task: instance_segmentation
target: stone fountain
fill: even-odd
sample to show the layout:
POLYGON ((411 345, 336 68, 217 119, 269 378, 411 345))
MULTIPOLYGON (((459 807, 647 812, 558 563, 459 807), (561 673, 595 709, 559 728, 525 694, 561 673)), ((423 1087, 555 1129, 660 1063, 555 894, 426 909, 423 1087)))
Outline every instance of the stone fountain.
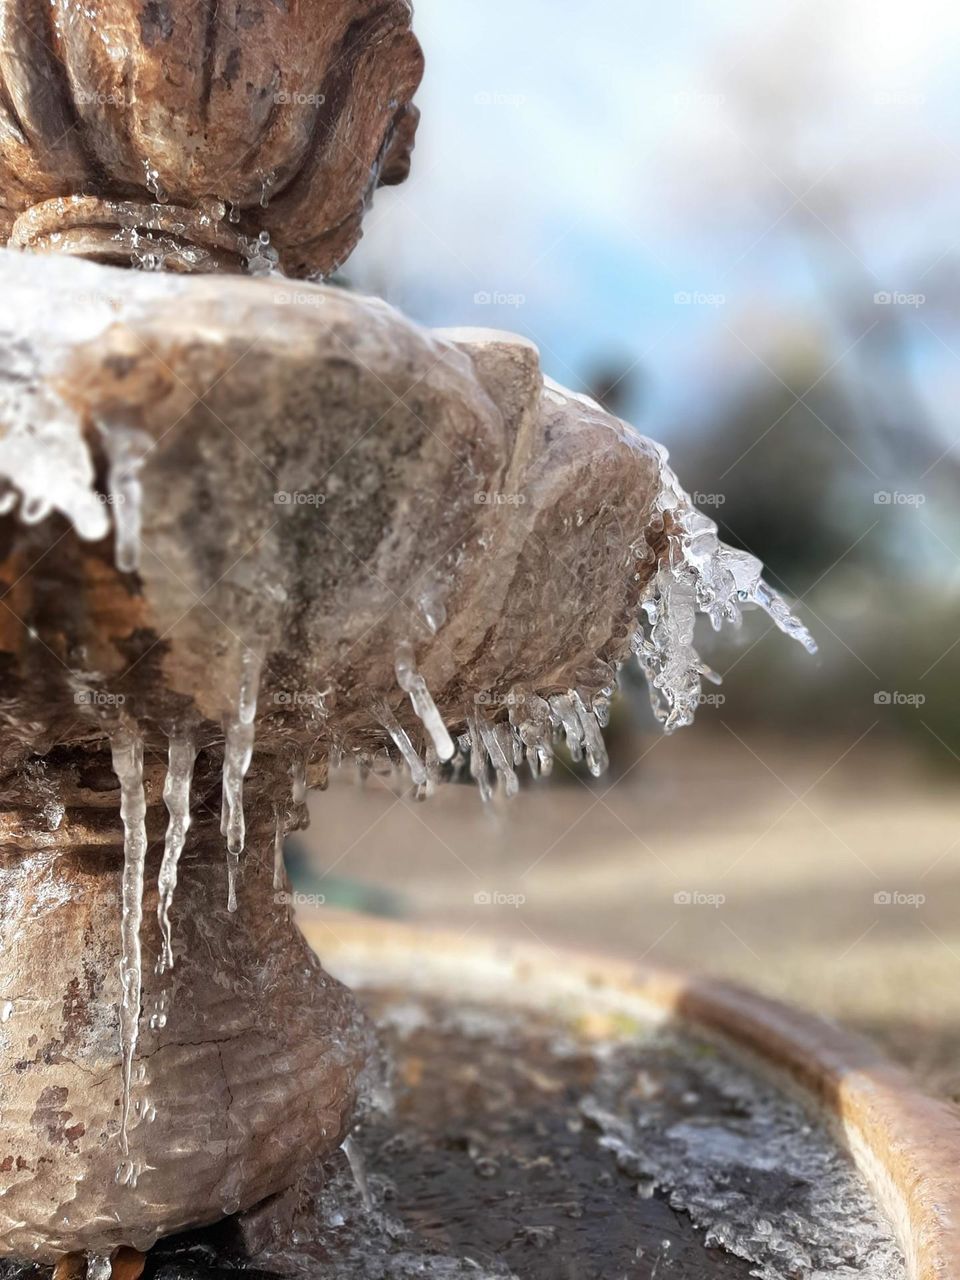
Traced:
POLYGON ((484 796, 517 791, 519 768, 548 773, 559 739, 597 775, 606 767, 602 731, 621 665, 639 661, 665 729, 690 723, 708 671, 692 643, 697 612, 718 626, 757 606, 811 651, 814 643, 747 554, 726 548, 680 487, 663 450, 588 400, 544 379, 537 350, 520 337, 479 330, 426 331, 383 303, 321 283, 352 251, 374 189, 406 176, 418 115, 411 103, 423 67, 406 0, 246 0, 229 10, 197 0, 110 0, 96 8, 2 0, 0 36, 0 287, 0 716, 0 1253, 45 1262, 82 1251, 100 1258, 256 1206, 296 1182, 309 1163, 344 1143, 374 1056, 372 1030, 348 990, 325 973, 293 924, 283 891, 282 838, 306 821, 305 791, 325 786, 331 764, 396 760, 424 796, 455 769, 467 768, 484 796))

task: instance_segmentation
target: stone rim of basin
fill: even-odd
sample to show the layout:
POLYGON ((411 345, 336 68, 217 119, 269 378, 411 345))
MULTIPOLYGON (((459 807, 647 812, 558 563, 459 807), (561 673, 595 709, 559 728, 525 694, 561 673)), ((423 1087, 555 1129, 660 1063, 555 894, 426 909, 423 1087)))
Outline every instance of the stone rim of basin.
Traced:
POLYGON ((956 1172, 960 1156, 960 1112, 954 1104, 927 1094, 906 1069, 892 1061, 871 1041, 819 1015, 724 980, 661 967, 651 961, 627 962, 600 955, 519 942, 463 936, 429 926, 369 919, 345 911, 303 911, 300 923, 311 946, 324 952, 333 971, 353 988, 380 987, 386 979, 415 996, 468 997, 504 1009, 531 1009, 581 1019, 586 1032, 602 1038, 625 1034, 623 1026, 666 1023, 717 1044, 718 1049, 802 1104, 845 1149, 900 1243, 910 1280, 937 1280, 960 1273, 960 1184, 956 1172))

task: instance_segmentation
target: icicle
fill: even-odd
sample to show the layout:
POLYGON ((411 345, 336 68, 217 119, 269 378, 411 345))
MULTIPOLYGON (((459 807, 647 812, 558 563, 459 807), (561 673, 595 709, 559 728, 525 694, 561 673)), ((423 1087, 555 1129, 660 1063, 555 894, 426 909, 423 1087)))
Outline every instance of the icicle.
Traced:
POLYGON ((570 690, 569 695, 577 715, 582 730, 583 744, 590 773, 595 777, 601 776, 608 768, 609 760, 601 732, 593 711, 588 709, 578 691, 570 690))
POLYGON ((436 748, 440 761, 450 761, 455 749, 452 739, 428 690, 424 678, 417 672, 412 649, 408 643, 401 643, 397 650, 395 668, 398 682, 401 688, 409 697, 414 710, 424 725, 436 748))
POLYGON ((519 783, 510 758, 506 753, 503 736, 498 731, 499 726, 490 725, 478 716, 478 728, 488 755, 498 777, 503 784, 505 795, 509 798, 517 794, 519 783))
POLYGON ((579 717, 572 699, 569 695, 555 695, 549 699, 549 705, 552 712, 562 726, 565 736, 567 747, 573 762, 579 762, 583 756, 583 732, 579 717))
POLYGON ((362 1152, 352 1135, 348 1135, 341 1145, 347 1160, 366 1212, 371 1212, 373 1207, 372 1199, 366 1174, 365 1160, 362 1152))
POLYGON ((779 630, 800 643, 812 655, 816 654, 818 646, 810 632, 791 612, 781 596, 761 580, 757 586, 754 597, 757 603, 771 618, 779 630))
POLYGON ((652 707, 667 732, 692 721, 701 696, 701 676, 713 677, 701 661, 694 646, 694 627, 696 612, 706 614, 715 630, 725 621, 740 624, 743 607, 759 607, 766 611, 780 630, 800 642, 809 653, 816 653, 816 644, 806 627, 790 613, 784 600, 762 580, 762 563, 751 554, 728 547, 720 541, 716 524, 694 506, 669 466, 667 451, 650 443, 660 460, 661 487, 656 506, 659 528, 667 533, 665 548, 660 551, 656 571, 649 580, 642 603, 648 630, 641 626, 630 643, 650 685, 652 707))
POLYGON ((274 844, 274 863, 273 884, 274 890, 282 890, 284 882, 284 858, 283 854, 284 834, 284 820, 282 807, 278 804, 274 806, 275 827, 274 844))
POLYGON ((291 782, 291 799, 294 806, 298 808, 306 803, 307 790, 306 775, 306 759, 305 754, 300 748, 296 746, 289 770, 291 782))
POLYGON ((261 186, 260 207, 267 208, 269 203, 270 193, 277 180, 277 175, 275 171, 272 171, 261 177, 261 186))
POLYGON ((434 795, 440 782, 439 761, 433 742, 428 739, 425 749, 425 782, 418 787, 416 796, 417 800, 425 800, 434 795))
POLYGON ((655 714, 667 732, 692 723, 701 691, 699 658, 693 645, 696 609, 696 588, 692 573, 673 576, 670 570, 660 569, 657 575, 657 597, 644 605, 651 624, 649 640, 641 643, 637 656, 650 686, 651 704, 655 714))
POLYGON ((87 1280, 110 1280, 113 1273, 110 1254, 87 1254, 86 1274, 87 1280))
POLYGON ((289 750, 288 774, 290 781, 290 803, 282 808, 281 815, 285 823, 285 831, 309 825, 309 812, 307 806, 307 779, 306 774, 308 751, 297 743, 290 743, 289 750))
POLYGON ((613 688, 606 688, 598 691, 592 697, 592 710, 600 727, 605 728, 609 726, 613 688))
POLYGON ((546 701, 534 693, 525 693, 510 702, 509 715, 526 750, 528 765, 533 777, 548 776, 552 770, 553 752, 548 738, 551 722, 550 709, 546 701))
POLYGON ((427 776, 423 763, 413 746, 407 733, 399 723, 386 700, 381 698, 374 709, 375 716, 387 731, 409 767, 411 778, 415 785, 420 786, 426 782, 427 776))
POLYGON ((240 688, 236 714, 227 722, 223 762, 221 832, 227 839, 228 888, 228 911, 233 912, 237 910, 236 881, 240 855, 243 851, 245 840, 245 825, 243 807, 243 782, 252 759, 255 731, 255 719, 262 658, 262 654, 246 648, 243 655, 240 688))
POLYGON ((124 864, 122 882, 121 963, 121 982, 120 1031, 122 1058, 122 1082, 121 1139, 124 1154, 129 1150, 127 1130, 130 1106, 132 1069, 138 1039, 142 978, 140 934, 147 839, 145 819, 146 805, 143 781, 143 743, 138 733, 126 727, 111 740, 112 767, 121 785, 121 818, 124 834, 124 864))
POLYGON ((167 203, 169 197, 161 182, 158 169, 152 165, 148 159, 143 159, 143 164, 146 189, 153 195, 156 202, 162 204, 167 203))
POLYGON ((161 1030, 166 1026, 169 998, 167 992, 161 992, 156 998, 154 1002, 154 1008, 149 1020, 149 1026, 152 1031, 161 1030))
POLYGON ((142 522, 142 487, 139 476, 146 454, 153 444, 143 431, 113 426, 104 426, 102 431, 108 458, 107 485, 112 506, 115 534, 115 559, 117 568, 122 572, 136 572, 139 567, 140 538, 142 522))
POLYGON ((160 973, 174 966, 170 911, 177 883, 179 862, 191 822, 190 807, 190 795, 192 778, 197 749, 192 733, 188 729, 171 735, 168 747, 168 766, 163 791, 163 798, 169 815, 163 857, 158 879, 158 917, 163 939, 160 973))
POLYGON ((470 756, 470 773, 477 783, 480 791, 481 799, 485 802, 491 801, 493 795, 487 771, 487 759, 485 746, 476 716, 467 715, 470 756))

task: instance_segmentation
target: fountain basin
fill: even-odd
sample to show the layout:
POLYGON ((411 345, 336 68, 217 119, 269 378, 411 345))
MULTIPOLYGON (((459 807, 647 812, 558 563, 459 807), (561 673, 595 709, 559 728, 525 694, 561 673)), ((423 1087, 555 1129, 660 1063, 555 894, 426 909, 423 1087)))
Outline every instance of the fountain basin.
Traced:
POLYGON ((335 974, 358 990, 390 988, 418 997, 473 1003, 504 1010, 547 1012, 567 1023, 574 1018, 601 1036, 631 1036, 653 1027, 668 1027, 717 1047, 722 1055, 788 1099, 798 1100, 813 1124, 821 1127, 843 1151, 902 1250, 904 1272, 912 1280, 943 1280, 960 1272, 960 1114, 949 1104, 925 1095, 908 1074, 867 1041, 820 1018, 721 981, 539 948, 461 938, 431 930, 328 912, 311 912, 300 922, 307 937, 335 974))

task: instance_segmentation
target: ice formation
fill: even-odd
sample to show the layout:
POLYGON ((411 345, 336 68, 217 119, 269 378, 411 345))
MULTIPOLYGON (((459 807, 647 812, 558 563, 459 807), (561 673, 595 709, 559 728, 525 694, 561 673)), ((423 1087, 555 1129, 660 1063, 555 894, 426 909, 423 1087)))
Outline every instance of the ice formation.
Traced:
POLYGON ((113 738, 111 744, 113 767, 120 784, 121 796, 121 818, 124 836, 124 865, 122 882, 121 961, 121 983, 120 1030, 122 1057, 123 1089, 121 1121, 121 1139, 124 1152, 128 1150, 127 1130, 130 1106, 132 1068, 138 1039, 142 981, 142 966, 140 936, 147 841, 146 826, 146 804, 143 781, 143 743, 139 733, 125 726, 113 738))
MULTIPOLYGON (((36 523, 55 509, 70 520, 80 537, 97 541, 110 530, 110 508, 116 522, 127 520, 117 546, 130 547, 134 507, 124 512, 125 503, 112 503, 94 487, 94 466, 81 415, 59 391, 59 380, 66 357, 81 344, 99 338, 111 326, 139 312, 146 305, 175 295, 182 286, 174 276, 157 276, 139 284, 137 294, 124 297, 107 293, 102 271, 92 264, 70 264, 78 289, 65 296, 59 274, 60 264, 9 252, 3 262, 4 296, 0 319, 0 509, 7 512, 19 499, 18 516, 27 523, 36 523), (37 287, 47 275, 50 288, 37 287)), ((113 428, 101 428, 110 436, 113 428)))
POLYGON ((388 734, 407 765, 411 779, 416 786, 426 783, 426 773, 425 768, 408 735, 397 720, 386 700, 380 700, 375 709, 375 715, 388 734))
POLYGON ((480 718, 478 722, 479 734, 484 748, 498 778, 502 783, 505 795, 510 797, 516 794, 520 785, 513 767, 513 741, 508 725, 490 723, 480 718))
POLYGON ((168 767, 163 790, 163 798, 169 815, 163 857, 158 879, 159 902, 158 913, 163 939, 163 949, 160 964, 161 971, 172 968, 174 962, 170 911, 177 882, 178 866, 191 822, 190 795, 193 771, 197 750, 193 734, 187 729, 170 735, 168 767))
POLYGON ((277 890, 283 889, 284 865, 283 853, 284 835, 284 823, 282 807, 275 804, 274 811, 275 824, 274 847, 273 888, 277 890))
POLYGON ((409 643, 405 642, 398 646, 395 668, 397 680, 401 688, 408 696, 415 713, 422 722, 434 745, 440 760, 447 761, 453 757, 455 749, 452 739, 428 690, 424 679, 416 669, 412 648, 409 643))
POLYGON ((87 1258, 86 1274, 87 1280, 109 1280, 113 1273, 112 1261, 109 1255, 92 1255, 87 1258))
POLYGON ((82 538, 102 538, 110 528, 107 509, 93 490, 93 467, 77 416, 45 385, 37 354, 28 342, 7 329, 7 321, 0 318, 0 421, 5 429, 0 436, 0 505, 4 513, 14 509, 19 498, 19 517, 26 523, 35 523, 57 509, 69 518, 82 538))
POLYGON ((667 549, 647 587, 642 602, 645 619, 635 633, 633 647, 650 687, 653 710, 667 731, 692 723, 702 692, 701 677, 716 678, 702 662, 694 646, 695 615, 705 613, 716 631, 725 620, 739 626, 744 606, 755 606, 765 610, 780 630, 802 644, 811 655, 818 647, 808 630, 791 613, 782 598, 762 580, 762 563, 754 556, 721 543, 716 524, 694 506, 669 465, 667 450, 653 444, 660 458, 661 484, 656 507, 667 535, 667 549))
POLYGON ((351 1135, 347 1135, 342 1144, 342 1149, 347 1159, 355 1184, 360 1195, 365 1210, 369 1213, 374 1208, 367 1178, 365 1158, 362 1150, 351 1135))
POLYGON ((799 1100, 778 1093, 772 1084, 710 1048, 695 1057, 685 1040, 667 1032, 656 1036, 678 1061, 694 1062, 707 1099, 717 1099, 726 1115, 719 1121, 695 1113, 668 1121, 669 1107, 661 1094, 639 1106, 622 1104, 623 1079, 613 1055, 607 1059, 594 1091, 581 1099, 580 1110, 624 1175, 637 1179, 641 1195, 661 1194, 705 1232, 705 1244, 754 1263, 751 1273, 764 1280, 792 1280, 796 1277, 862 1276, 877 1280, 894 1280, 905 1275, 900 1251, 878 1214, 866 1185, 853 1176, 848 1155, 824 1139, 799 1100), (773 1189, 773 1202, 758 1203, 763 1188, 773 1189))
POLYGON ((481 798, 487 802, 494 796, 488 777, 486 744, 480 731, 477 715, 467 715, 468 732, 462 746, 469 752, 470 762, 470 772, 478 786, 481 798))
POLYGON ((245 823, 243 805, 243 783, 252 759, 255 734, 255 719, 262 661, 262 655, 254 650, 245 648, 241 660, 241 677, 236 709, 226 724, 222 779, 221 833, 226 837, 228 874, 228 911, 237 910, 236 883, 240 855, 243 851, 245 840, 245 823))
POLYGON ((139 474, 151 442, 144 432, 122 427, 103 427, 103 435, 109 462, 107 478, 108 494, 114 513, 115 545, 115 559, 117 568, 123 572, 135 572, 139 567, 140 539, 142 519, 142 489, 139 474))

